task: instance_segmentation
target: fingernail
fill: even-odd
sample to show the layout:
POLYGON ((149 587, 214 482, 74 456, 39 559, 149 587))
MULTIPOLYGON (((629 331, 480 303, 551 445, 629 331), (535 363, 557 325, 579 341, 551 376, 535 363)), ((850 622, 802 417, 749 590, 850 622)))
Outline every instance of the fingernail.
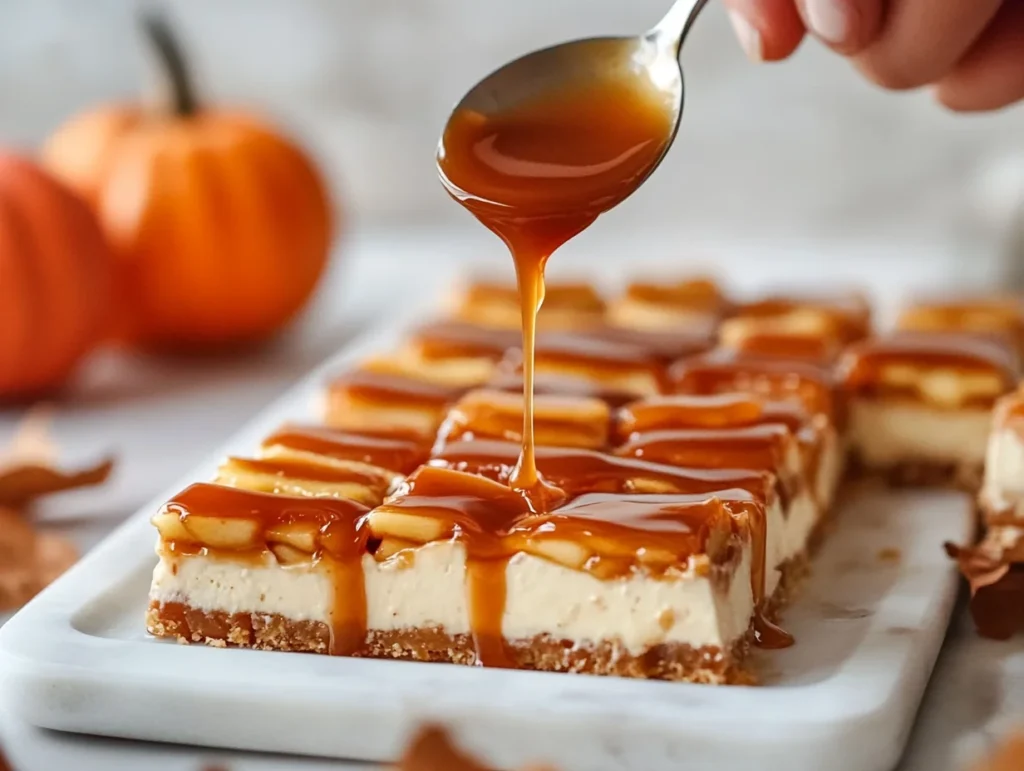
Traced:
POLYGON ((854 34, 856 21, 854 8, 845 0, 806 0, 806 8, 807 22, 813 34, 824 41, 833 44, 841 44, 850 41, 854 34))
POLYGON ((734 10, 729 10, 729 16, 736 35, 745 54, 752 62, 759 62, 764 60, 762 38, 760 32, 749 22, 745 16, 734 10))

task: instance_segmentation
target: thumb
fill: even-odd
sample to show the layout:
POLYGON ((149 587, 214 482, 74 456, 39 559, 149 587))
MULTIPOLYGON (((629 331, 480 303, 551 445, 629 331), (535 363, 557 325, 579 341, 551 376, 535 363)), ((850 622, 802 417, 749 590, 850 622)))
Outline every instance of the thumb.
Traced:
POLYGON ((756 62, 781 60, 792 54, 799 45, 805 33, 805 26, 793 0, 723 0, 733 27, 742 48, 749 59, 756 62))

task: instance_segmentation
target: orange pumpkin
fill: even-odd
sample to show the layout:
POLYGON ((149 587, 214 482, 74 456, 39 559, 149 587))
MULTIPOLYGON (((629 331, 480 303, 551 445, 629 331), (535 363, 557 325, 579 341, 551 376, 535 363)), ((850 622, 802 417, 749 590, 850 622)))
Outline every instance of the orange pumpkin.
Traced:
POLYGON ((18 156, 0 151, 0 399, 27 397, 60 385, 101 336, 108 307, 112 261, 99 226, 85 202, 34 164, 18 156))
POLYGON ((313 165, 300 149, 253 116, 197 105, 180 52, 163 20, 149 17, 144 25, 169 77, 171 102, 160 109, 135 105, 109 106, 75 118, 54 135, 43 150, 44 163, 92 202, 117 257, 118 336, 148 347, 192 348, 260 340, 280 329, 305 305, 323 272, 331 245, 332 217, 327 192, 313 165))

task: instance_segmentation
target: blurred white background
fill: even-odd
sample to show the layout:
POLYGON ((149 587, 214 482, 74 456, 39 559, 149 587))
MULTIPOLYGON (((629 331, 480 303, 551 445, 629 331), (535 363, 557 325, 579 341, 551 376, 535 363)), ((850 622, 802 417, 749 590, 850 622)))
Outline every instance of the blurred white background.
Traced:
MULTIPOLYGON (((686 46, 687 109, 680 139, 662 168, 638 195, 606 218, 602 233, 669 231, 700 240, 725 236, 777 241, 839 239, 901 244, 899 251, 945 251, 969 258, 978 268, 1002 247, 1015 197, 1023 190, 1024 108, 976 117, 954 116, 933 103, 928 93, 888 94, 860 80, 845 62, 808 40, 791 62, 760 67, 746 62, 732 36, 724 11, 714 3, 700 20, 686 46)), ((443 194, 432 167, 433 149, 448 108, 478 77, 526 50, 573 37, 638 32, 657 19, 669 0, 519 0, 512 2, 460 0, 168 0, 206 99, 263 108, 302 137, 327 169, 340 199, 363 226, 389 229, 451 225, 470 232, 475 224, 443 194)), ((147 79, 133 17, 138 4, 125 0, 0 0, 0 138, 32 148, 69 114, 99 101, 135 96, 147 79)))

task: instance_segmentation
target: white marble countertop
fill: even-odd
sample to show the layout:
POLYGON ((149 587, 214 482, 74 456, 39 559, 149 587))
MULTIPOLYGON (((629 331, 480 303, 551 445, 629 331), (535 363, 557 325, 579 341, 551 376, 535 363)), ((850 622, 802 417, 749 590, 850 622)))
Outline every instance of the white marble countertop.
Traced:
MULTIPOLYGON (((349 240, 310 313, 287 337, 264 351, 221 361, 164 361, 107 354, 95 360, 58 408, 53 432, 68 458, 82 458, 113 450, 121 460, 113 478, 104 488, 55 497, 40 508, 39 517, 46 526, 68 534, 86 549, 221 442, 236 427, 363 326, 417 299, 436 297, 464 260, 487 261, 500 271, 509 269, 498 245, 468 232, 367 233, 349 240)), ((983 283, 992 277, 975 262, 966 270, 956 251, 935 243, 749 244, 682 237, 672 233, 649 234, 640 239, 603 232, 555 258, 554 269, 571 272, 599 260, 609 273, 641 269, 679 270, 679 253, 701 254, 703 260, 687 264, 717 268, 722 275, 739 276, 738 289, 784 284, 861 283, 874 292, 883 311, 912 287, 983 283)), ((901 771, 956 769, 1018 715, 1024 725, 1024 641, 996 643, 976 638, 961 608, 947 640, 901 771)), ((88 771, 199 769, 211 762, 228 763, 232 771, 366 767, 337 762, 249 755, 66 735, 34 729, 0 713, 0 737, 17 771, 73 768, 88 771)), ((17 411, 0 411, 0 442, 8 436, 19 418, 17 411)))

